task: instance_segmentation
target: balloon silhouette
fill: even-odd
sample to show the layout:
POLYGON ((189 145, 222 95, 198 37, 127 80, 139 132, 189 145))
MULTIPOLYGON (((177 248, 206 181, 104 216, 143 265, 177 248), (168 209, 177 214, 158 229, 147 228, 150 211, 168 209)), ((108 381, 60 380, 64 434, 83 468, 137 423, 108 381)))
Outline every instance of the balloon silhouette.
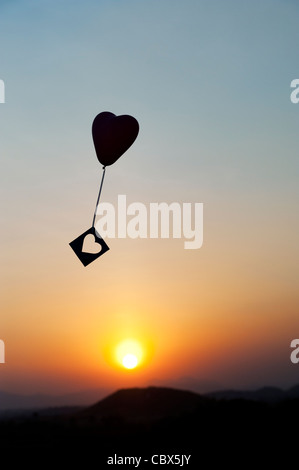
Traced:
POLYGON ((95 117, 92 126, 92 134, 95 148, 98 160, 103 166, 102 176, 98 195, 91 228, 78 237, 69 244, 84 266, 88 265, 108 251, 109 247, 95 228, 95 222, 106 170, 106 166, 112 165, 122 155, 123 155, 134 142, 137 137, 139 130, 139 126, 138 122, 134 117, 127 115, 117 116, 110 112, 102 112, 95 117))
POLYGON ((97 157, 100 163, 105 167, 113 164, 123 155, 134 142, 137 137, 139 130, 139 125, 137 120, 133 116, 125 115, 117 116, 110 112, 102 112, 95 117, 92 127, 92 134, 97 157))

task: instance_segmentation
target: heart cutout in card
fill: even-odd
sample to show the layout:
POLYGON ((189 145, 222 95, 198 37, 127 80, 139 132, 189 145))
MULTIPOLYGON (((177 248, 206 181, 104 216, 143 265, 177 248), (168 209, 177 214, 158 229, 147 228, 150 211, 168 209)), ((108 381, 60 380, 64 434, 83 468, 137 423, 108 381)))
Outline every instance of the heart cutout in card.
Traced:
POLYGON ((109 250, 109 247, 95 229, 95 227, 91 227, 91 228, 78 237, 69 244, 73 250, 84 266, 88 265, 109 250))

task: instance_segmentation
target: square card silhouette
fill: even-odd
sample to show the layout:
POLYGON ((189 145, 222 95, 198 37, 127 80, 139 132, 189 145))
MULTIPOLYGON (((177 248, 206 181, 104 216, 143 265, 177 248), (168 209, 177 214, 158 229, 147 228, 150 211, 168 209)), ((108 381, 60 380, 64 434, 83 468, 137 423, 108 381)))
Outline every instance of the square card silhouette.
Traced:
POLYGON ((106 243, 97 232, 94 226, 93 226, 81 235, 71 242, 69 244, 73 250, 84 266, 88 265, 94 261, 110 249, 106 243))

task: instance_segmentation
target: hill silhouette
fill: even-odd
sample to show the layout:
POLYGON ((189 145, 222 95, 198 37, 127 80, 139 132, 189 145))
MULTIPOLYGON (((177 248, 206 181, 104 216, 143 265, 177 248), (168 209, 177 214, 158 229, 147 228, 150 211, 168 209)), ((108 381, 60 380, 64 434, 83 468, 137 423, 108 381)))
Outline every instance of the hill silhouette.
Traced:
POLYGON ((177 416, 194 411, 204 399, 204 398, 194 392, 178 390, 169 388, 147 387, 149 388, 141 388, 123 389, 116 392, 103 399, 94 405, 78 413, 76 417, 82 419, 87 418, 93 418, 99 422, 101 419, 116 416, 130 422, 148 422, 164 418, 170 416, 177 416))
MULTIPOLYGON (((167 388, 149 387, 144 389, 138 388, 119 390, 91 406, 78 410, 71 409, 49 413, 34 413, 30 416, 18 417, 0 421, 0 445, 2 458, 8 454, 11 463, 30 463, 31 468, 40 468, 45 459, 49 463, 69 466, 81 462, 84 468, 95 465, 99 468, 113 468, 106 463, 109 456, 120 455, 126 456, 137 455, 147 459, 156 454, 192 455, 188 468, 213 468, 220 465, 241 469, 244 462, 253 468, 268 467, 281 459, 283 469, 288 467, 287 461, 295 454, 297 447, 297 436, 296 425, 299 414, 299 399, 290 397, 283 401, 268 403, 243 398, 231 399, 217 399, 186 391, 167 388)), ((145 462, 140 468, 151 468, 145 462)), ((270 391, 266 389, 266 393, 262 396, 268 396, 270 391)), ((292 392, 296 395, 296 386, 292 392)))

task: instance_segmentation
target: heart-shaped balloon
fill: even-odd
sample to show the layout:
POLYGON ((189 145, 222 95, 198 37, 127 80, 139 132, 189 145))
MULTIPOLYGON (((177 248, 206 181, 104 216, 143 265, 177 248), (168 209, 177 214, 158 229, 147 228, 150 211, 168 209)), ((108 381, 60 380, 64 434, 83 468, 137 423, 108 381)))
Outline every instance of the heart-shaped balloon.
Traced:
POLYGON ((125 115, 117 116, 110 112, 102 112, 96 116, 93 122, 92 129, 92 134, 97 157, 100 163, 104 166, 112 165, 122 155, 123 155, 134 142, 137 137, 139 130, 139 125, 137 120, 133 116, 125 115))

